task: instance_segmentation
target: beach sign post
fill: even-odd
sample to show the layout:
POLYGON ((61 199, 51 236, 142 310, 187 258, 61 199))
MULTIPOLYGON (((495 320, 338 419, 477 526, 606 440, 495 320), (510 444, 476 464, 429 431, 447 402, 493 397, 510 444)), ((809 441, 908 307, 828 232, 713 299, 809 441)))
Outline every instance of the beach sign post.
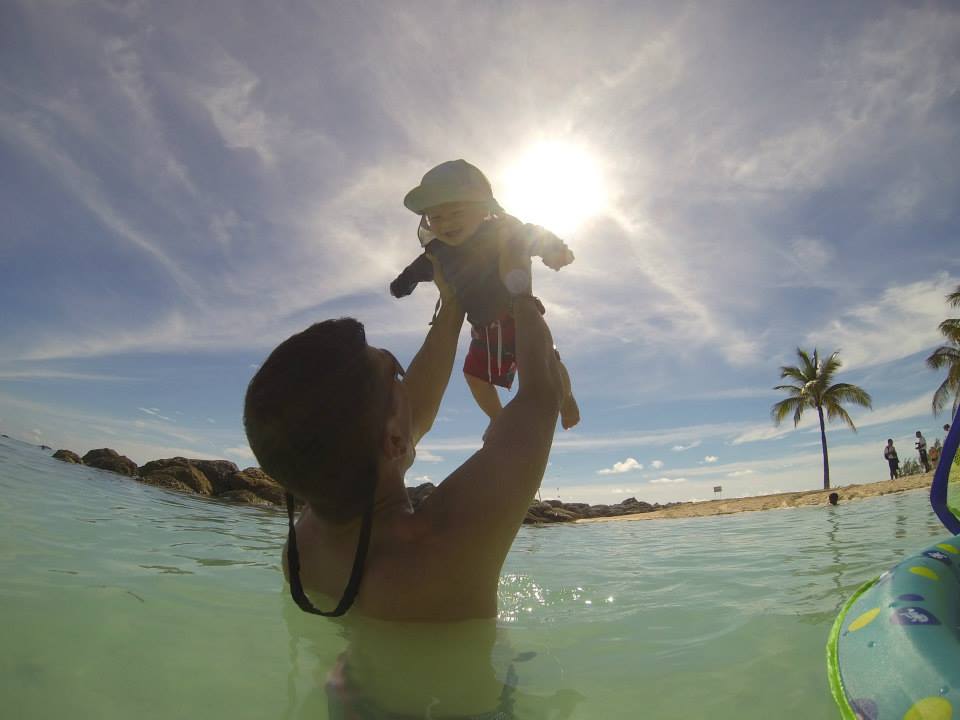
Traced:
POLYGON ((722 486, 718 485, 713 487, 713 490, 715 494, 718 498, 722 498, 722 486))

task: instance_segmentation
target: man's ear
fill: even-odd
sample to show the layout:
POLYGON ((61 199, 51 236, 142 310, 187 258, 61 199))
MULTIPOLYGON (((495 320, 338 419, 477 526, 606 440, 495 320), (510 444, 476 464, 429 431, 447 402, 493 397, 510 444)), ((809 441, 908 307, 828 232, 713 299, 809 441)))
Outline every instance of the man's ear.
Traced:
POLYGON ((399 419, 392 414, 387 420, 382 436, 382 451, 388 460, 393 460, 406 454, 409 438, 403 433, 399 419))

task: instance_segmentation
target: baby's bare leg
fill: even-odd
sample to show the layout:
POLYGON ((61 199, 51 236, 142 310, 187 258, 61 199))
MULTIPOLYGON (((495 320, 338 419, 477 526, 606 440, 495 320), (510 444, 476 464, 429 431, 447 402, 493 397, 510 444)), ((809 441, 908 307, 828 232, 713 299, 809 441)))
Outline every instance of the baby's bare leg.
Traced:
POLYGON ((498 416, 502 409, 502 405, 495 386, 481 379, 466 373, 463 374, 475 400, 480 408, 492 421, 498 416))
POLYGON ((580 414, 578 405, 572 393, 571 383, 567 369, 557 353, 557 359, 562 381, 564 397, 561 404, 560 413, 561 424, 564 429, 568 429, 577 425, 580 421, 580 414))

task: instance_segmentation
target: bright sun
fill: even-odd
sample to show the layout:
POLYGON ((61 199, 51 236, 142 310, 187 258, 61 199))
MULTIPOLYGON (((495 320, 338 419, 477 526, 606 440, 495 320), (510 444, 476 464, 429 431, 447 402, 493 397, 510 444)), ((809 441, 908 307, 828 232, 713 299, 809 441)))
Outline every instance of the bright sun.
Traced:
POLYGON ((523 152, 501 175, 495 187, 495 195, 506 211, 523 221, 541 225, 562 237, 573 233, 585 220, 601 212, 607 204, 607 195, 598 165, 591 153, 581 146, 572 143, 559 141, 543 141, 523 152))

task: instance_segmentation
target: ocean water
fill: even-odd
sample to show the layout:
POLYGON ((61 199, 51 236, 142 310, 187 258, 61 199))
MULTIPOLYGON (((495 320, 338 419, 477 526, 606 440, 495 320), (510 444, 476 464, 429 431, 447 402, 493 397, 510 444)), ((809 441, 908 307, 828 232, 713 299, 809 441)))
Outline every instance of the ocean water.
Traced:
MULTIPOLYGON (((831 623, 845 600, 860 584, 946 533, 929 509, 925 492, 911 492, 827 507, 772 511, 702 519, 619 522, 521 529, 502 574, 492 671, 516 689, 515 716, 560 718, 809 719, 838 717, 826 680, 824 649, 831 623)), ((282 513, 227 505, 149 487, 106 472, 59 463, 39 448, 0 438, 0 716, 12 718, 225 718, 327 718, 326 676, 353 638, 342 625, 300 613, 284 593, 279 557, 286 530, 282 513)), ((456 636, 418 627, 404 630, 409 653, 458 653, 456 636)), ((398 675, 422 663, 390 657, 398 675)))

